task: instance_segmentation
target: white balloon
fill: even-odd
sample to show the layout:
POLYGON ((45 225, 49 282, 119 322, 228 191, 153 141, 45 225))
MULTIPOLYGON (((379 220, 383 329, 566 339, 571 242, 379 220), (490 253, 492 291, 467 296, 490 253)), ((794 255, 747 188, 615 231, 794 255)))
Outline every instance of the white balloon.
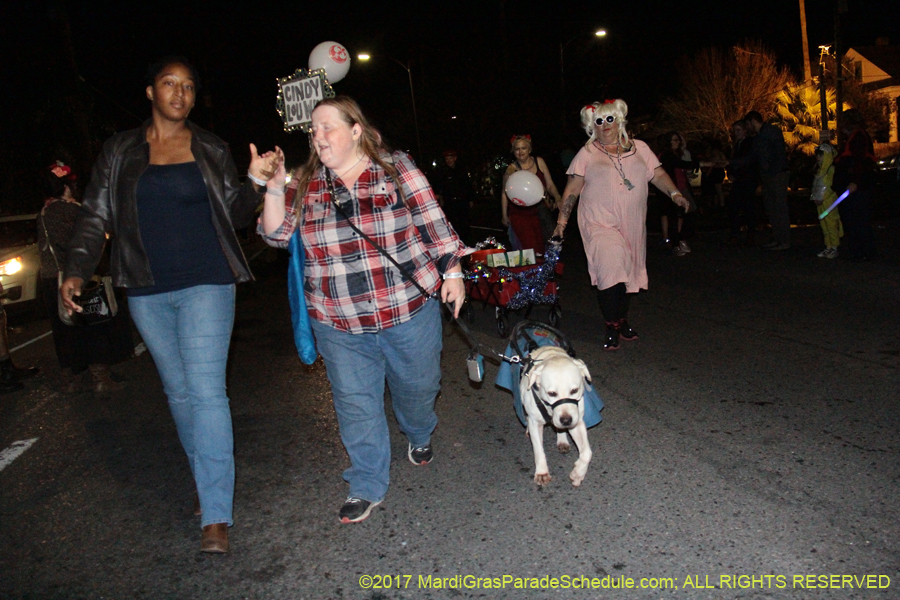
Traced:
POLYGON ((539 178, 534 174, 529 171, 519 170, 511 175, 507 180, 505 189, 508 199, 516 205, 525 207, 532 206, 540 202, 544 195, 544 188, 539 178))
POLYGON ((324 68, 326 73, 326 78, 330 84, 334 84, 344 78, 349 70, 351 61, 349 53, 343 45, 333 41, 327 41, 319 44, 313 49, 309 57, 309 70, 315 70, 324 68))

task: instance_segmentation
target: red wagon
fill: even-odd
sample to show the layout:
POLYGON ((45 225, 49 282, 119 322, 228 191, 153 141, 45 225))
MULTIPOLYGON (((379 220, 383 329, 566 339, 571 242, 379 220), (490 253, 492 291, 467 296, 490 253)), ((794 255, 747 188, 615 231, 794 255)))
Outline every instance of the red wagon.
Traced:
POLYGON ((560 249, 559 245, 549 244, 545 258, 537 260, 537 264, 517 267, 488 267, 484 261, 485 253, 475 253, 469 258, 465 278, 467 298, 464 310, 466 319, 473 321, 472 302, 477 301, 481 302, 483 307, 494 306, 498 332, 503 338, 508 334, 509 312, 525 309, 524 317, 528 319, 532 309, 535 305, 549 306, 548 322, 552 326, 557 326, 561 317, 561 309, 558 299, 559 285, 556 278, 563 274, 563 263, 558 260, 560 249))

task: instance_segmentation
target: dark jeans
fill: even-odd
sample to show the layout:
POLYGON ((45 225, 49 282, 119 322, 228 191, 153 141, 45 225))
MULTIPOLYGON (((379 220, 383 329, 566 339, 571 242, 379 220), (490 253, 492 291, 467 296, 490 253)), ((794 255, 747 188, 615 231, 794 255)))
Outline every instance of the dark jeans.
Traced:
POLYGON ((871 224, 872 191, 857 191, 849 195, 840 205, 840 215, 845 234, 845 244, 848 256, 852 258, 866 257, 870 258, 874 256, 876 252, 873 230, 871 224))
POLYGON ((727 202, 728 213, 730 222, 730 230, 733 237, 739 236, 742 225, 746 226, 748 233, 753 233, 756 227, 756 183, 751 183, 735 182, 728 197, 727 202))
MULTIPOLYGON (((671 243, 673 247, 678 245, 682 238, 691 236, 694 231, 694 219, 697 212, 686 213, 684 209, 674 203, 669 197, 661 197, 663 208, 663 216, 666 216, 668 220, 668 239, 671 243), (679 219, 682 219, 682 226, 679 230, 679 219)), ((684 191, 683 194, 687 199, 692 199, 689 192, 684 191)))
POLYGON ((761 180, 763 191, 764 207, 771 226, 774 239, 778 244, 790 244, 790 225, 787 198, 787 190, 790 173, 786 171, 775 175, 761 175, 761 180))

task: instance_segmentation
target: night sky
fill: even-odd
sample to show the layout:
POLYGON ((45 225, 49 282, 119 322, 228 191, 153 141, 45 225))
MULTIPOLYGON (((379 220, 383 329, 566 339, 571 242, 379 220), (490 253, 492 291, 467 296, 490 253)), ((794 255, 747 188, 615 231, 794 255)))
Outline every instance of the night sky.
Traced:
MULTIPOLYGON (((276 79, 307 65, 308 54, 319 41, 334 40, 346 46, 354 59, 350 73, 333 88, 356 98, 394 147, 416 151, 407 72, 385 56, 411 65, 424 154, 418 162, 430 161, 449 145, 460 149, 463 160, 481 160, 507 151, 512 133, 531 133, 536 153, 548 155, 584 140, 576 119, 579 107, 592 101, 620 97, 629 102, 632 118, 653 118, 665 97, 677 91, 677 66, 698 49, 760 38, 796 75, 803 75, 798 1, 729 1, 712 10, 700 4, 638 0, 616 3, 571 1, 353 2, 181 2, 15 1, 0 7, 0 46, 3 50, 3 119, 6 142, 0 152, 4 194, 12 190, 23 169, 63 155, 85 171, 103 139, 115 131, 137 126, 150 113, 143 78, 148 63, 165 54, 183 54, 196 63, 205 84, 192 118, 230 142, 238 165, 247 161, 246 145, 251 141, 267 148, 276 143, 286 148, 290 163, 299 162, 307 148, 304 134, 285 134, 275 109, 276 79), (565 48, 565 99, 560 94, 559 43, 568 42, 565 48), (362 50, 375 55, 367 64, 355 59, 362 50), (603 40, 592 37, 598 27, 609 31, 603 40)), ((843 22, 845 46, 874 45, 878 36, 900 45, 900 2, 893 0, 850 0, 843 22)), ((808 32, 814 66, 818 47, 833 40, 833 0, 807 0, 808 32)))

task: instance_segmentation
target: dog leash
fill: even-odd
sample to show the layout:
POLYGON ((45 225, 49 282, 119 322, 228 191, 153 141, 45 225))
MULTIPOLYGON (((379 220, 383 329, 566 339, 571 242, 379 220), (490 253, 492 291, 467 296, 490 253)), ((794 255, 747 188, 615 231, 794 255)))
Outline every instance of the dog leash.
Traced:
POLYGON ((483 360, 485 354, 499 361, 505 361, 515 364, 523 362, 520 356, 507 356, 480 342, 470 328, 461 320, 457 317, 453 315, 453 311, 449 303, 445 305, 453 318, 456 324, 463 333, 470 347, 470 351, 466 359, 468 375, 470 380, 476 383, 483 382, 484 368, 483 360))
MULTIPOLYGON (((515 325, 509 337, 509 344, 515 352, 513 356, 508 356, 495 350, 491 347, 481 343, 469 327, 459 318, 454 317, 454 321, 466 337, 470 347, 470 351, 467 357, 467 367, 470 380, 477 383, 483 381, 484 370, 483 357, 487 355, 499 361, 523 365, 523 375, 527 375, 536 363, 523 352, 518 343, 518 339, 523 329, 532 328, 542 329, 556 337, 560 344, 569 356, 575 357, 575 352, 562 332, 551 326, 542 322, 527 320, 522 321, 515 325)), ((526 332, 522 334, 529 339, 528 352, 532 351, 540 346, 537 341, 526 332)), ((448 304, 448 310, 453 314, 448 304)))
MULTIPOLYGON (((469 340, 471 348, 467 361, 467 366, 470 380, 474 382, 482 382, 484 373, 482 350, 499 360, 522 365, 522 371, 519 377, 527 377, 533 368, 542 361, 532 359, 530 354, 525 356, 518 344, 519 335, 524 335, 529 341, 529 353, 540 347, 536 340, 526 332, 521 331, 530 328, 540 328, 554 335, 567 355, 575 358, 575 352, 562 332, 545 323, 527 320, 519 322, 510 334, 509 345, 514 349, 516 354, 512 356, 506 356, 479 342, 469 327, 456 317, 457 324, 469 340)), ((552 423, 551 411, 563 404, 578 405, 578 400, 570 398, 563 398, 553 403, 548 403, 541 397, 534 394, 537 406, 546 423, 552 423)))

